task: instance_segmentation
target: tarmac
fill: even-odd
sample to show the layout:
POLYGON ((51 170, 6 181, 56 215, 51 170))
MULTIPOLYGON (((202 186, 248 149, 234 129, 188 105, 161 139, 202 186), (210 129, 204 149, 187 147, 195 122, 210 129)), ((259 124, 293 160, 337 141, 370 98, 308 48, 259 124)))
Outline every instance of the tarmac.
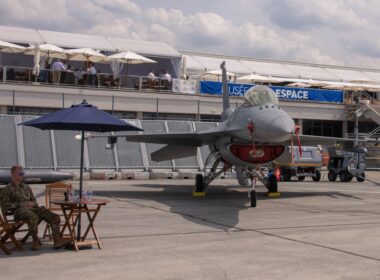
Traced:
MULTIPOLYGON (((142 180, 86 181, 83 188, 92 188, 95 198, 105 198, 111 201, 101 211, 94 224, 102 243, 102 250, 95 247, 77 252, 65 249, 53 250, 51 241, 44 240, 41 251, 31 251, 29 244, 24 251, 13 251, 9 257, 0 252, 0 279, 195 279, 380 279, 380 186, 367 181, 359 184, 355 179, 350 183, 328 182, 323 175, 321 183, 310 180, 279 183, 280 198, 267 198, 265 187, 258 185, 258 206, 251 209, 246 188, 238 186, 237 181, 230 179, 218 179, 208 188, 205 197, 192 197, 194 180, 142 180)), ((44 204, 44 185, 31 185, 38 197, 40 204, 44 204)), ((370 179, 380 182, 380 173, 366 174, 370 179)), ((41 223, 40 233, 45 227, 41 223)), ((79 183, 73 181, 74 187, 79 183)))

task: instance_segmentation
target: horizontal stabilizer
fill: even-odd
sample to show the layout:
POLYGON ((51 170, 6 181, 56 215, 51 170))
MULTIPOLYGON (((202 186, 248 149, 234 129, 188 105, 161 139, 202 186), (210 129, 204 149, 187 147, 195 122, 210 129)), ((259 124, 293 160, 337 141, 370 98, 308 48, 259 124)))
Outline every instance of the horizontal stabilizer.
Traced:
MULTIPOLYGON (((350 138, 327 137, 323 136, 305 135, 300 135, 300 140, 302 145, 310 146, 314 146, 318 145, 327 146, 338 144, 340 144, 344 146, 349 145, 347 146, 352 146, 355 140, 350 138)), ((359 143, 378 143, 378 139, 358 139, 359 143)))
POLYGON ((174 159, 187 157, 194 156, 197 154, 197 147, 185 146, 172 145, 168 145, 156 151, 151 154, 151 159, 156 162, 174 159))

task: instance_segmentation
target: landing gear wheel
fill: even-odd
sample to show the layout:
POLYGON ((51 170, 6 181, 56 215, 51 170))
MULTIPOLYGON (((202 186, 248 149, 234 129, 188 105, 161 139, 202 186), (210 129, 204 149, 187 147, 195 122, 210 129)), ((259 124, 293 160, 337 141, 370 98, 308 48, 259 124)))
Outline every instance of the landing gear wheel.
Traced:
POLYGON ((353 177, 354 176, 350 173, 349 172, 348 180, 349 182, 352 181, 353 177))
POLYGON ((359 182, 363 182, 365 179, 365 173, 363 173, 359 176, 357 176, 357 181, 359 182))
POLYGON ((252 190, 251 192, 250 190, 250 201, 251 207, 256 207, 257 204, 256 191, 252 190))
POLYGON ((316 170, 315 176, 312 177, 312 180, 315 182, 319 182, 321 178, 321 174, 319 170, 316 170))
POLYGON ((337 176, 333 171, 329 171, 328 176, 328 180, 332 182, 335 182, 337 177, 337 176))
POLYGON ((344 170, 340 172, 340 181, 343 182, 348 182, 350 177, 350 175, 348 171, 346 170, 344 170))
POLYGON ((205 188, 204 182, 204 178, 202 174, 197 174, 196 177, 195 188, 195 192, 204 192, 205 188))
POLYGON ((267 188, 269 193, 277 193, 278 191, 278 186, 276 177, 274 175, 270 175, 268 180, 268 184, 267 188))
POLYGON ((305 180, 305 176, 299 176, 298 179, 300 181, 304 181, 305 180))

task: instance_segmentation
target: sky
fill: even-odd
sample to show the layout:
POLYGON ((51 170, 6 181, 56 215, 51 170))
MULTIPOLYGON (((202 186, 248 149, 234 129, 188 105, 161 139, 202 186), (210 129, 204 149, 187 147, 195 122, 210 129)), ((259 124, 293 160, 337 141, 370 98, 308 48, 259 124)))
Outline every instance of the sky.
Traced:
POLYGON ((163 1, 155 0, 0 0, 0 25, 13 26, 57 31, 122 37, 132 39, 166 42, 178 50, 255 58, 270 59, 380 69, 380 39, 378 26, 380 26, 380 1, 376 0, 190 0, 167 0, 163 1))

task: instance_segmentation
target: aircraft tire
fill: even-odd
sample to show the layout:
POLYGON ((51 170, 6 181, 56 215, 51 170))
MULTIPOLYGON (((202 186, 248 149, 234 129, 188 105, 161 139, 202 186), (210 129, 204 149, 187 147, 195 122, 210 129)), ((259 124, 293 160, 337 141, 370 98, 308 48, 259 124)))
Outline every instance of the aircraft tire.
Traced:
POLYGON ((335 182, 337 177, 337 176, 334 172, 330 170, 328 174, 328 180, 332 182, 335 182))
POLYGON ((312 177, 312 180, 315 182, 319 182, 321 178, 321 174, 319 170, 316 170, 315 176, 312 177))
POLYGON ((279 192, 278 191, 278 185, 276 177, 274 175, 270 175, 268 181, 268 188, 267 186, 268 192, 273 193, 279 192))
POLYGON ((299 176, 298 179, 300 181, 304 181, 305 180, 305 176, 299 176))
POLYGON ((353 177, 354 176, 350 173, 349 172, 348 180, 349 182, 352 181, 353 177))
POLYGON ((195 187, 195 192, 204 192, 205 188, 204 183, 204 178, 202 174, 197 174, 195 180, 196 178, 195 187))
POLYGON ((349 172, 346 170, 344 170, 340 172, 340 181, 343 182, 349 182, 350 176, 349 172))
POLYGON ((356 177, 358 182, 363 182, 365 179, 365 173, 360 174, 362 175, 356 177))
POLYGON ((257 203, 256 191, 250 191, 250 203, 251 207, 256 207, 257 203))

